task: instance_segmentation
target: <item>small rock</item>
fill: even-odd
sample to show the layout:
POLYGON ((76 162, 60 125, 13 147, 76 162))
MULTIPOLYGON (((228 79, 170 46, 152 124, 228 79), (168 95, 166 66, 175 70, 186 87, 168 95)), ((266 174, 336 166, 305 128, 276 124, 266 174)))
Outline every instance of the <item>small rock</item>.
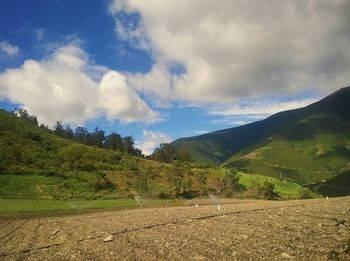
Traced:
POLYGON ((56 230, 51 234, 53 235, 57 234, 59 231, 60 230, 56 230))
POLYGON ((114 240, 113 235, 110 235, 106 237, 103 239, 103 242, 109 242, 114 240))
POLYGON ((285 253, 282 253, 281 256, 283 259, 291 259, 292 258, 289 254, 285 253))
POLYGON ((339 224, 338 227, 338 229, 343 230, 341 229, 346 229, 346 226, 343 224, 339 224))

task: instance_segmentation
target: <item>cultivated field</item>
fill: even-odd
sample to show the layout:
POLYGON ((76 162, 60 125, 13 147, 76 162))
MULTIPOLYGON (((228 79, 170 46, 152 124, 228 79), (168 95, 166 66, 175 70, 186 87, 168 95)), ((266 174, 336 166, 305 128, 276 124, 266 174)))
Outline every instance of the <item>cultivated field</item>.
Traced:
POLYGON ((232 201, 228 204, 214 205, 203 205, 194 201, 188 202, 189 206, 160 208, 142 208, 123 210, 106 211, 76 215, 70 214, 51 216, 37 216, 14 218, 5 217, 0 219, 0 259, 5 260, 164 260, 278 260, 286 259, 303 260, 350 260, 349 250, 350 230, 350 197, 341 198, 288 201, 232 201))

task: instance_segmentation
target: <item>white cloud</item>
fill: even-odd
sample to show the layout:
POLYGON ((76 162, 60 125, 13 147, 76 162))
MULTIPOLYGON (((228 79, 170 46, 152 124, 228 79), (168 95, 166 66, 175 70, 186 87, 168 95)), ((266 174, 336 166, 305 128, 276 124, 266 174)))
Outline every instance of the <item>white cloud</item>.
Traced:
POLYGON ((153 153, 154 150, 159 144, 164 143, 168 143, 172 140, 170 138, 167 134, 160 132, 156 132, 144 130, 143 133, 142 139, 139 141, 135 143, 137 143, 137 147, 142 150, 142 151, 145 155, 149 155, 153 153))
POLYGON ((0 52, 1 52, 6 55, 9 56, 14 56, 18 54, 19 52, 19 48, 16 46, 12 45, 6 41, 1 41, 0 44, 0 52))
POLYGON ((274 114, 282 111, 291 110, 307 106, 319 100, 318 98, 303 98, 293 97, 288 99, 281 97, 267 97, 269 98, 255 99, 245 99, 241 100, 238 104, 230 106, 213 106, 208 109, 208 114, 220 116, 218 117, 220 118, 209 121, 209 123, 214 124, 226 125, 231 126, 237 126, 244 125, 260 120, 262 120, 274 114))
POLYGON ((109 71, 108 68, 97 66, 90 62, 87 54, 75 43, 58 48, 52 55, 51 55, 40 61, 28 60, 19 68, 15 69, 8 69, 4 72, 0 74, 0 98, 6 98, 15 103, 21 104, 33 114, 38 116, 39 120, 45 124, 52 125, 59 120, 71 124, 83 124, 86 120, 105 115, 111 120, 115 119, 125 122, 141 121, 142 122, 153 122, 159 120, 159 114, 151 109, 125 81, 125 77, 119 73, 114 71, 109 71))
POLYGON ((159 114, 151 110, 145 102, 127 85, 125 77, 121 74, 115 71, 111 71, 104 75, 101 82, 99 87, 100 93, 100 99, 99 104, 104 107, 108 118, 111 119, 117 118, 121 119, 125 122, 141 121, 148 122, 154 122, 159 120, 159 114))
MULTIPOLYGON (((156 0, 113 0, 110 9, 116 20, 116 31, 124 38, 134 43, 139 41, 139 47, 151 50, 156 62, 152 70, 145 74, 128 75, 127 81, 136 89, 152 96, 155 100, 170 101, 174 100, 196 104, 231 103, 240 99, 253 96, 257 97, 279 93, 290 94, 308 88, 314 88, 323 93, 348 85, 350 81, 349 71, 350 65, 350 40, 348 28, 350 27, 350 2, 346 0, 309 0, 283 1, 277 0, 263 1, 223 0, 219 1, 205 0, 170 0, 166 1, 156 0), (137 26, 128 26, 123 24, 118 17, 118 12, 139 13, 141 18, 137 26), (167 70, 169 63, 178 63, 184 66, 185 73, 174 76, 167 70)), ((271 107, 266 113, 274 111, 271 107)))
POLYGON ((209 132, 211 131, 205 130, 197 130, 193 131, 194 134, 199 135, 201 135, 209 132))
POLYGON ((270 115, 262 114, 258 114, 254 115, 250 114, 248 115, 221 115, 220 118, 209 121, 209 123, 214 124, 226 125, 231 126, 237 126, 244 125, 257 121, 262 120, 268 117, 270 115))
POLYGON ((274 98, 266 98, 264 99, 253 99, 245 100, 241 101, 238 105, 230 106, 232 107, 227 107, 213 108, 209 113, 213 115, 229 116, 236 115, 249 115, 260 116, 258 115, 268 116, 276 113, 282 111, 290 110, 299 108, 304 107, 313 103, 320 99, 314 98, 308 98, 296 100, 285 101, 274 98))

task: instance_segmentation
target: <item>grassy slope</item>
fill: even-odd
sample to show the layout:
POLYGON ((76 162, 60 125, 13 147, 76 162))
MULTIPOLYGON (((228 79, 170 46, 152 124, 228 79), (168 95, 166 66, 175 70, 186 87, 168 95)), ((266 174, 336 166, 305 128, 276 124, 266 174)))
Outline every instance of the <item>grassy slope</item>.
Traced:
POLYGON ((157 162, 129 156, 123 153, 109 150, 86 146, 72 141, 60 138, 37 127, 7 112, 0 110, 0 198, 45 198, 70 199, 125 198, 137 195, 143 195, 147 197, 160 197, 167 198, 181 195, 188 192, 193 194, 192 190, 199 190, 198 180, 204 179, 191 171, 190 165, 181 164, 177 165, 163 164, 157 162))
POLYGON ((321 184, 317 191, 322 194, 332 196, 346 196, 350 195, 350 171, 346 171, 332 178, 321 184))
MULTIPOLYGON (((7 198, 92 198, 126 197, 130 193, 137 193, 138 189, 142 190, 142 180, 143 176, 161 175, 161 170, 163 165, 153 161, 149 161, 119 152, 91 147, 58 137, 39 128, 7 112, 0 110, 0 197, 7 198), (129 181, 129 191, 127 192, 109 180, 117 171, 123 173, 130 172, 134 173, 133 179, 129 181), (153 168, 158 170, 150 172, 153 168)), ((173 167, 169 166, 162 171, 171 171, 173 167)))
POLYGON ((214 190, 217 183, 224 174, 225 170, 216 168, 193 169, 187 163, 165 164, 130 156, 123 153, 91 147, 58 137, 39 128, 4 111, 0 111, 0 198, 17 198, 28 199, 45 198, 49 200, 56 199, 108 199, 132 197, 136 195, 142 195, 148 197, 172 198, 176 196, 190 197, 195 196, 204 196, 214 190))
POLYGON ((275 187, 274 191, 278 193, 282 198, 287 199, 293 199, 302 197, 303 190, 304 191, 305 191, 303 187, 295 183, 270 177, 259 175, 240 173, 240 178, 239 183, 246 187, 248 190, 252 190, 256 189, 259 185, 263 185, 266 181, 271 183, 275 185, 275 187))
POLYGON ((342 169, 349 163, 350 155, 350 126, 340 119, 334 117, 330 118, 326 115, 317 115, 302 120, 289 128, 284 130, 256 145, 230 158, 225 164, 247 171, 277 178, 282 177, 287 179, 296 181, 301 184, 313 183, 334 177, 342 169), (328 129, 324 126, 337 126, 337 132, 328 129), (303 137, 307 134, 307 138, 303 137))
POLYGON ((296 181, 301 184, 313 183, 336 176, 349 163, 350 157, 350 86, 340 90, 320 101, 304 108, 278 113, 265 120, 234 128, 218 131, 195 137, 180 139, 174 142, 174 145, 191 153, 193 157, 200 161, 209 162, 215 164, 223 164, 237 168, 243 171, 279 178, 284 178, 296 181))

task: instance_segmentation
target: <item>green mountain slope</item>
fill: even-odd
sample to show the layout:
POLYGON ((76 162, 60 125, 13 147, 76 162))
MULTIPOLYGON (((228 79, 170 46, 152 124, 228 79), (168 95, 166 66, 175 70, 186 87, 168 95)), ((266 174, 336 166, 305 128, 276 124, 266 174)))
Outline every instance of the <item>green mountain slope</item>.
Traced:
POLYGON ((335 176, 350 162, 350 87, 341 89, 320 101, 304 108, 278 113, 264 120, 243 126, 218 131, 195 137, 176 140, 173 145, 188 152, 197 160, 217 164, 225 164, 245 171, 280 178, 287 178, 297 181, 302 184, 315 182, 335 176))
POLYGON ((318 185, 317 191, 322 194, 332 196, 345 196, 350 195, 350 171, 346 171, 330 179, 325 182, 318 185))
POLYGON ((187 163, 165 164, 129 155, 123 152, 89 146, 59 137, 38 127, 34 124, 0 109, 0 198, 54 198, 63 199, 82 198, 86 199, 103 198, 125 198, 137 195, 154 198, 191 197, 206 193, 213 186, 207 180, 205 173, 191 169, 191 165, 187 163))

